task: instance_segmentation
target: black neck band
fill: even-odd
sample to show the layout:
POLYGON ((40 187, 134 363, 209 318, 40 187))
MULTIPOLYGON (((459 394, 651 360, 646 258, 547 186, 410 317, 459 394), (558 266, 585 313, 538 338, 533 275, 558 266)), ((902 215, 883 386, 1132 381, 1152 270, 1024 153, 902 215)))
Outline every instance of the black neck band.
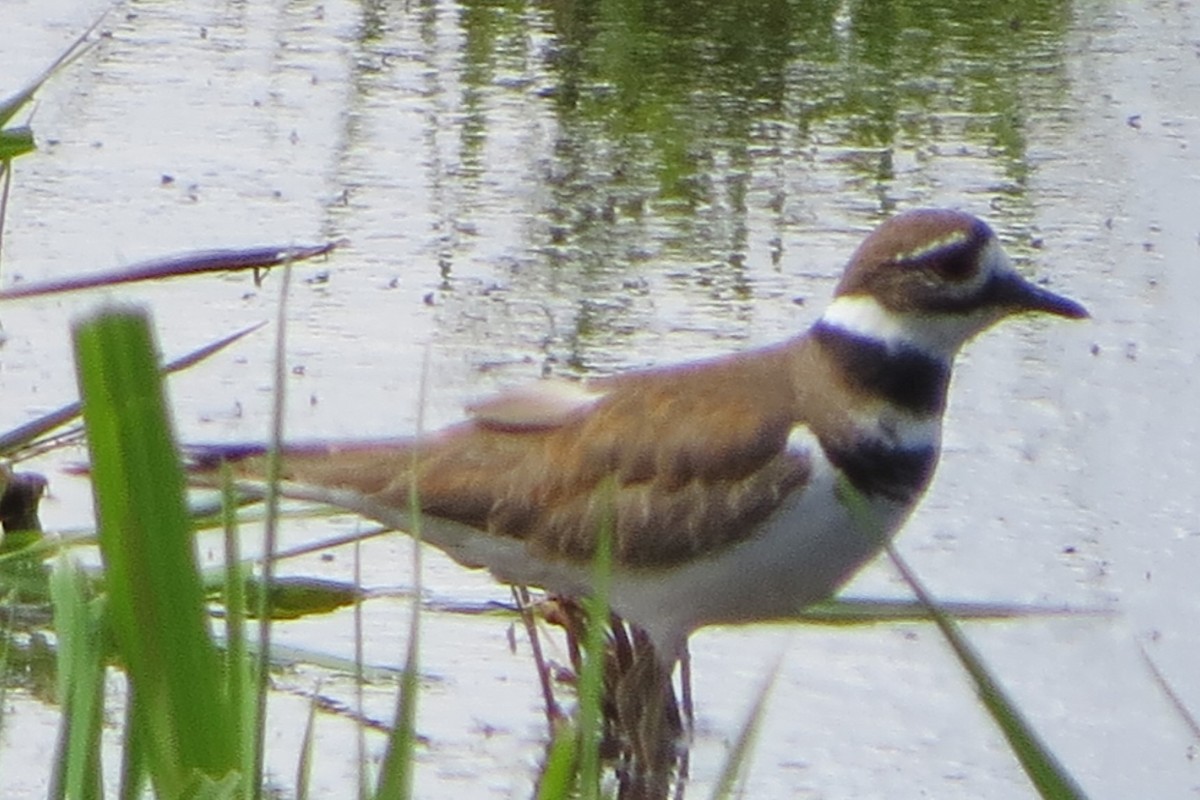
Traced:
POLYGON ((833 324, 820 321, 812 328, 815 339, 837 364, 852 386, 862 391, 876 395, 905 410, 919 414, 940 414, 944 410, 950 374, 950 364, 907 345, 889 347, 885 342, 848 331, 833 324))

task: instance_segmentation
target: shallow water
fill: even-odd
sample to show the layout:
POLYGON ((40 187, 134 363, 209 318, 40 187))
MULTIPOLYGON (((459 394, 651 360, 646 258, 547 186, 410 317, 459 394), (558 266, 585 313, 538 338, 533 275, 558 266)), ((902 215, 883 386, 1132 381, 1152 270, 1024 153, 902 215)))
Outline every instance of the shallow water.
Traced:
MULTIPOLYGON (((1184 797, 1200 792, 1196 747, 1142 661, 1144 647, 1190 709, 1200 709, 1193 673, 1200 654, 1197 325, 1200 170, 1200 11, 1179 3, 577 3, 200 3, 126 3, 105 22, 112 36, 43 90, 34 120, 41 152, 18 160, 2 256, 3 282, 58 277, 193 248, 347 239, 327 263, 300 268, 289 303, 290 433, 306 437, 406 433, 423 403, 429 427, 455 419, 463 401, 545 372, 598 373, 736 349, 789 336, 819 314, 850 249, 892 210, 927 205, 960 207, 986 217, 1027 272, 1088 305, 1090 323, 1012 322, 975 342, 958 364, 939 476, 899 541, 914 566, 940 597, 1112 610, 1115 615, 968 625, 969 634, 1091 797, 1184 797), (432 374, 422 399, 419 374, 428 352, 432 374)), ((693 796, 702 796, 770 664, 785 655, 747 781, 747 797, 1026 797, 1032 790, 934 631, 913 624, 850 630, 779 626, 701 632, 692 645, 699 712, 693 796)), ((523 639, 509 652, 507 620, 435 611, 425 618, 417 796, 527 797, 544 738, 539 697, 523 639)), ((69 321, 106 300, 146 303, 155 311, 164 352, 171 356, 275 313, 279 283, 235 275, 3 305, 0 430, 73 398, 69 321)), ((262 439, 268 426, 271 335, 261 333, 170 384, 180 436, 191 441, 262 439)), ((19 88, 78 34, 104 5, 10 0, 0 41, 0 95, 19 88)), ((23 688, 12 691, 0 741, 0 780, 6 797, 43 797, 54 738, 54 708, 23 688)), ((327 697, 349 703, 351 679, 304 662, 282 673, 272 705, 272 767, 288 787, 307 701, 319 675, 327 697)), ((352 722, 330 713, 318 725, 317 796, 344 797, 355 780, 352 722)), ((79 450, 26 465, 52 478, 42 517, 50 530, 82 526, 91 512, 86 483, 60 470, 79 450)), ((400 664, 409 612, 401 596, 366 603, 367 661, 400 664)), ((279 625, 281 643, 347 658, 354 652, 350 614, 338 612, 279 625)), ((448 604, 507 600, 508 592, 431 554, 424 583, 448 604)), ((393 535, 364 546, 365 583, 381 588, 410 586, 408 541, 393 535)), ((296 574, 348 577, 350 551, 290 563, 296 574)), ((848 591, 904 596, 889 569, 873 566, 848 591)), ((367 688, 367 714, 388 720, 394 688, 383 680, 367 688)), ((344 520, 289 528, 297 542, 354 527, 344 520)))

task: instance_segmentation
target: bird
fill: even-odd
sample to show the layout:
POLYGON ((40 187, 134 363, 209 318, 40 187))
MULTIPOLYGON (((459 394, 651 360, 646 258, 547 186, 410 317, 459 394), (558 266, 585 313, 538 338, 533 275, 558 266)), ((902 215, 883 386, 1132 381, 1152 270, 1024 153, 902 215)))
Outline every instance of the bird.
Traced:
MULTIPOLYGON (((1014 314, 1044 314, 1076 320, 1089 316, 1083 305, 1020 276, 988 223, 958 209, 914 209, 879 223, 851 255, 829 304, 809 329, 780 343, 689 363, 641 369, 585 380, 545 379, 469 405, 463 421, 428 435, 379 441, 302 443, 282 449, 281 474, 288 481, 346 491, 366 500, 368 513, 397 528, 411 523, 412 509, 420 510, 421 537, 467 567, 487 569, 503 583, 539 587, 569 599, 593 592, 594 562, 603 535, 612 554, 607 597, 613 612, 645 633, 664 673, 670 674, 692 632, 704 626, 785 619, 830 596, 878 553, 918 504, 937 466, 953 360, 969 339, 1014 314)), ((241 475, 263 475, 263 447, 217 445, 192 453, 203 461, 229 460, 241 475)))

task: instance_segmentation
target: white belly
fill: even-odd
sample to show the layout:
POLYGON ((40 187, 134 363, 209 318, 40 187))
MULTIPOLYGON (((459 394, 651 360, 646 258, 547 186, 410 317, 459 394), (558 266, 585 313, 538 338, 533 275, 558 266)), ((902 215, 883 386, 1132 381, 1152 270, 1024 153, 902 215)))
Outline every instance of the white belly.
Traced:
MULTIPOLYGON (((692 631, 707 624, 754 622, 792 617, 814 602, 827 598, 882 548, 883 537, 891 536, 901 524, 912 506, 882 499, 870 500, 860 496, 861 510, 854 514, 839 500, 839 475, 804 428, 797 428, 788 445, 806 451, 813 469, 807 486, 791 495, 751 539, 688 564, 667 569, 616 570, 612 576, 610 605, 624 618, 647 631, 662 657, 673 660, 692 631)), ((491 535, 467 526, 426 517, 425 538, 465 565, 490 569, 500 581, 541 587, 558 594, 580 596, 591 590, 592 569, 585 565, 545 561, 530 556, 521 540, 491 535)))
POLYGON ((612 605, 619 614, 645 628, 662 654, 677 652, 690 632, 707 624, 754 622, 792 617, 809 605, 830 596, 883 547, 883 537, 892 535, 904 521, 910 507, 890 501, 861 499, 861 513, 854 514, 838 499, 838 475, 818 449, 813 452, 813 475, 805 489, 792 494, 754 538, 693 563, 667 571, 622 572, 613 576, 612 605))

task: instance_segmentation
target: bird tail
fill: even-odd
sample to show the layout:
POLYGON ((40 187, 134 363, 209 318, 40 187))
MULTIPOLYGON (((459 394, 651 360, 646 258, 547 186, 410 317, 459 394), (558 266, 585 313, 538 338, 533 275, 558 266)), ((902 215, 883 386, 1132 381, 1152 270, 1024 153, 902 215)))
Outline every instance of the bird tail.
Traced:
MULTIPOLYGON (((520 538, 492 536, 453 510, 428 507, 428 497, 418 497, 413 477, 417 454, 422 450, 413 439, 388 439, 368 441, 307 443, 287 446, 280 453, 280 479, 289 483, 284 493, 291 497, 339 506, 399 531, 421 530, 421 539, 437 547, 468 568, 488 568, 507 582, 538 583, 525 577, 532 563, 520 538)), ((211 482, 223 463, 230 465, 234 478, 260 482, 268 479, 269 448, 256 444, 191 445, 185 448, 191 474, 211 482)), ((251 492, 258 493, 261 489, 248 487, 251 492)))
MULTIPOLYGON (((353 491, 363 495, 386 494, 389 487, 408 483, 414 456, 414 442, 410 439, 383 439, 346 442, 317 442, 286 445, 280 452, 280 479, 315 486, 353 491)), ((184 448, 189 472, 194 475, 205 476, 216 474, 223 463, 228 464, 236 478, 266 480, 269 469, 269 448, 261 444, 236 444, 189 445, 184 448)))

